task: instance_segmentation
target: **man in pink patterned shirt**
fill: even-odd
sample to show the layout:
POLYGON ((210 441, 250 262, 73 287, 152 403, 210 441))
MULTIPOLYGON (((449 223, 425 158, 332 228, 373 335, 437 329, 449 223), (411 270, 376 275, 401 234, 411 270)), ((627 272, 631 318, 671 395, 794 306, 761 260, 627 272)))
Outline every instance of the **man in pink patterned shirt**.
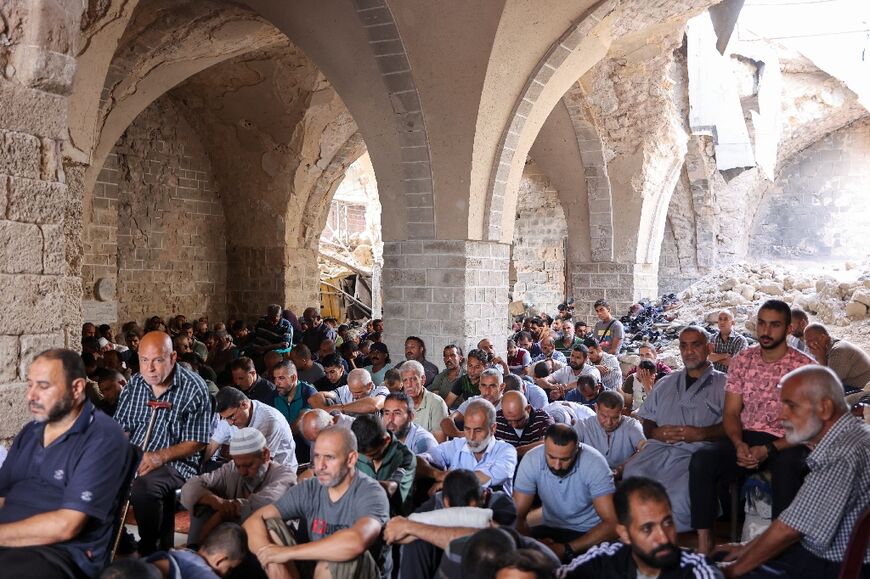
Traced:
POLYGON ((799 367, 815 363, 811 358, 787 344, 786 338, 791 320, 790 306, 779 300, 768 300, 759 309, 757 317, 757 333, 759 345, 744 350, 732 357, 727 378, 723 422, 727 436, 710 449, 700 450, 693 455, 690 467, 690 494, 693 526, 698 532, 698 551, 707 554, 712 550, 712 528, 717 510, 717 488, 720 480, 732 480, 739 475, 761 468, 770 469, 772 481, 772 517, 776 518, 791 502, 801 486, 805 470, 806 446, 788 444, 779 418, 781 405, 778 384, 782 376, 799 367))

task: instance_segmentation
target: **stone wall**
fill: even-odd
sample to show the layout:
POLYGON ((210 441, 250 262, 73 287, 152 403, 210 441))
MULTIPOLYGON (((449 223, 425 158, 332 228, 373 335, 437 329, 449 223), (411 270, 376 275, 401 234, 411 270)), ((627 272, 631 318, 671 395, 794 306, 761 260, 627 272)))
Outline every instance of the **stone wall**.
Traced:
POLYGON ((511 301, 522 301, 540 311, 552 313, 556 311, 557 306, 565 300, 565 244, 567 233, 567 223, 557 192, 546 177, 533 164, 526 166, 518 194, 517 213, 511 257, 511 301))
POLYGON ((83 309, 87 321, 120 324, 129 320, 142 321, 155 313, 164 317, 179 312, 193 318, 203 314, 216 319, 226 318, 227 258, 223 209, 208 159, 196 134, 167 96, 147 108, 124 133, 104 165, 93 193, 91 212, 83 234, 85 253, 83 269, 83 309), (115 298, 96 302, 95 286, 103 278, 116 286, 115 298))
POLYGON ((870 119, 866 118, 823 138, 795 156, 782 170, 773 188, 763 200, 751 230, 750 255, 759 259, 856 259, 870 254, 866 236, 870 228, 868 193, 870 189, 870 119))

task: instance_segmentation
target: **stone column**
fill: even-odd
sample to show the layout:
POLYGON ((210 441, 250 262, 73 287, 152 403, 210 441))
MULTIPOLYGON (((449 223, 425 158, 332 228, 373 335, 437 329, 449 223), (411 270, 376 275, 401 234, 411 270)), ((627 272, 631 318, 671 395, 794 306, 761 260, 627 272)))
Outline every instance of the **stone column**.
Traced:
POLYGON ((596 300, 605 299, 609 302, 613 316, 618 318, 626 314, 631 305, 641 299, 646 298, 654 300, 658 297, 657 291, 658 279, 657 267, 653 264, 641 264, 606 262, 592 262, 572 264, 572 278, 573 296, 575 300, 575 317, 592 325, 596 320, 593 305, 596 300))
POLYGON ((442 348, 449 344, 459 344, 466 353, 485 337, 492 340, 498 351, 504 352, 509 329, 508 306, 508 283, 509 245, 496 242, 457 240, 385 241, 382 279, 386 341, 394 362, 404 359, 404 339, 411 334, 423 338, 427 347, 427 358, 441 367, 442 348))

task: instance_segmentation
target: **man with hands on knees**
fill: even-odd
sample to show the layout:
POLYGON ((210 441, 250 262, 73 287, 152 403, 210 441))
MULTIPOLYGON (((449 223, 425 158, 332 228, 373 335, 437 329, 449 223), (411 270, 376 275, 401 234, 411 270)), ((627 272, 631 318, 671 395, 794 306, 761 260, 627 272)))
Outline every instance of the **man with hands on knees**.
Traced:
POLYGON ((315 576, 350 577, 372 579, 382 576, 378 568, 384 551, 378 537, 389 516, 388 497, 377 481, 357 471, 355 467, 358 457, 356 438, 349 429, 332 425, 321 430, 315 443, 312 460, 315 477, 290 488, 278 501, 254 512, 244 523, 249 539, 249 546, 271 579, 280 579, 315 576), (290 519, 300 519, 299 530, 294 534, 283 522, 290 519))

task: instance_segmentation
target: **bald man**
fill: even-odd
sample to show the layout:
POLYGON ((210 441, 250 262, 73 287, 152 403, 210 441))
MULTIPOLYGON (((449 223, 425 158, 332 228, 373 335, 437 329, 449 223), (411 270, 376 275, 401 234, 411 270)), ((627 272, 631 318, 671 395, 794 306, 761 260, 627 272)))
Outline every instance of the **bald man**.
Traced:
MULTIPOLYGON (((765 564, 751 576, 756 577, 778 576, 796 579, 838 576, 849 540, 858 517, 870 506, 870 427, 855 419, 848 411, 841 382, 831 369, 815 366, 805 366, 787 374, 780 380, 781 420, 789 444, 808 444, 814 448, 807 458, 809 473, 791 504, 773 522, 763 534, 747 544, 726 546, 720 549, 728 553, 726 559, 735 563, 725 569, 726 576, 741 576, 765 564)), ((870 575, 870 553, 865 549, 861 577, 870 575)))
POLYGON ((371 375, 367 369, 358 368, 351 371, 347 377, 347 384, 330 391, 320 393, 328 400, 332 400, 335 404, 329 407, 330 410, 336 410, 343 413, 354 414, 367 414, 381 411, 385 398, 390 393, 386 386, 376 386, 373 382, 371 375))
POLYGON ((140 538, 138 551, 140 555, 149 555, 158 549, 167 550, 174 546, 175 491, 198 472, 201 451, 209 441, 211 430, 211 404, 207 387, 202 377, 177 364, 170 336, 163 332, 154 331, 142 337, 139 348, 140 373, 133 376, 120 395, 115 419, 129 435, 131 443, 141 447, 152 412, 156 412, 156 421, 138 470, 139 475, 133 485, 131 502, 136 514, 140 538), (146 403, 154 400, 171 403, 171 408, 152 410, 146 403))
POLYGON ((554 422, 552 418, 547 412, 533 408, 528 402, 524 394, 517 391, 509 391, 503 395, 501 408, 496 413, 496 438, 513 446, 516 450, 519 458, 532 449, 543 444, 544 436, 547 430, 554 422))
POLYGON ((820 365, 829 367, 839 378, 847 390, 860 390, 870 387, 870 355, 858 346, 846 341, 832 337, 823 325, 814 323, 807 326, 804 331, 804 336, 810 352, 820 365))

